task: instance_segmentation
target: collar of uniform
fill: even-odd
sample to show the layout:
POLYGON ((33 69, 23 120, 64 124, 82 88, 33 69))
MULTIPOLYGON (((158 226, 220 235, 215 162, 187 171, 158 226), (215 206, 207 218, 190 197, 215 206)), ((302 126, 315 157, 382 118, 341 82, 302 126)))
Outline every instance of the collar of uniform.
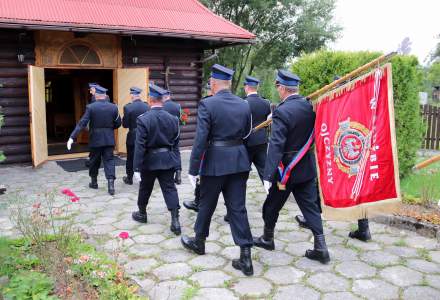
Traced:
POLYGON ((143 100, 139 98, 134 100, 132 101, 134 102, 139 102, 143 100))
POLYGON ((219 94, 231 93, 230 89, 223 89, 219 91, 216 93, 216 95, 219 94))
POLYGON ((254 96, 258 96, 258 92, 252 92, 248 94, 247 97, 254 96))
POLYGON ((291 100, 297 99, 299 98, 303 98, 301 95, 297 94, 293 95, 291 95, 286 98, 283 102, 285 102, 291 100))
POLYGON ((154 109, 159 110, 163 109, 163 106, 152 106, 151 109, 154 109))

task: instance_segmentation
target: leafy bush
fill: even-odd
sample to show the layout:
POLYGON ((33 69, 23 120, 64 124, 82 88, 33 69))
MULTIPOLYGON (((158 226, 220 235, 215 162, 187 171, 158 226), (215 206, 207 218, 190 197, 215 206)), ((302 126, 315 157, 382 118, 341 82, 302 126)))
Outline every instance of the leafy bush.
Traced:
POLYGON ((8 285, 4 288, 3 293, 4 297, 11 300, 15 299, 19 300, 24 299, 30 299, 47 300, 58 299, 55 297, 49 295, 52 293, 53 285, 53 280, 46 275, 38 272, 32 271, 23 271, 13 275, 8 285))
MULTIPOLYGON (((413 56, 397 56, 392 59, 394 100, 396 129, 400 176, 403 177, 408 174, 415 162, 416 156, 416 152, 420 147, 424 130, 423 122, 420 113, 418 92, 420 91, 422 80, 422 73, 419 67, 417 59, 413 56)), ((300 76, 302 81, 301 92, 303 95, 307 95, 315 91, 334 80, 334 76, 338 75, 342 76, 348 73, 381 55, 381 53, 364 51, 360 52, 327 51, 324 50, 303 56, 292 65, 292 71, 300 76)))

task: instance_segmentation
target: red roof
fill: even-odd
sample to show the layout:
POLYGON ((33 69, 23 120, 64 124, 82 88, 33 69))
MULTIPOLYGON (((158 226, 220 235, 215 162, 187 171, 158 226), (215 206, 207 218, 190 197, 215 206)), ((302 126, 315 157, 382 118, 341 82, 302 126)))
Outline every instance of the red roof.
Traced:
POLYGON ((134 34, 157 35, 180 36, 207 39, 218 39, 248 41, 256 38, 253 34, 217 15, 212 12, 196 0, 0 0, 0 27, 26 27, 54 29, 66 29, 73 30, 118 32, 122 34, 134 34))

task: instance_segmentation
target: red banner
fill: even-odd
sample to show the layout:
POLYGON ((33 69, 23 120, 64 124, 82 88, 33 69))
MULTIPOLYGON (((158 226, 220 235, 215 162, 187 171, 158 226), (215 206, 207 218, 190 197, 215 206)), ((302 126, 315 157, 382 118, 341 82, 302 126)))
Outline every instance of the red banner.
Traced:
POLYGON ((398 169, 395 137, 391 74, 391 66, 389 65, 373 71, 352 82, 348 83, 325 95, 318 99, 316 106, 315 140, 317 161, 323 210, 326 217, 334 219, 354 219, 370 216, 375 212, 385 212, 393 210, 399 200, 399 192, 398 169))

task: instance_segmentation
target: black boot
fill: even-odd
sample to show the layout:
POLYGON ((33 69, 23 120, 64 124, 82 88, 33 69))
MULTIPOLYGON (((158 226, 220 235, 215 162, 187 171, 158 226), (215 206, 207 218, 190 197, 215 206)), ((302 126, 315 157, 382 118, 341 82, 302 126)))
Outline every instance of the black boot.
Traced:
POLYGON ((133 220, 134 220, 141 223, 147 223, 147 214, 145 213, 141 213, 140 211, 136 211, 132 213, 132 216, 133 220))
POLYGON ((229 223, 230 219, 229 220, 229 216, 227 213, 224 217, 224 221, 227 223, 229 223))
POLYGON ((308 225, 306 220, 305 219, 302 215, 297 215, 296 214, 295 219, 300 227, 307 229, 310 229, 309 225, 308 225))
POLYGON ((326 245, 324 233, 320 235, 315 235, 314 238, 314 249, 312 250, 306 250, 305 257, 309 258, 309 259, 318 261, 322 263, 323 264, 327 264, 330 260, 330 258, 328 250, 326 245))
POLYGON ((175 209, 171 211, 171 225, 170 230, 176 235, 180 235, 181 233, 181 228, 179 220, 179 209, 175 209))
POLYGON ((199 211, 200 195, 200 185, 198 182, 196 185, 195 191, 194 193, 195 197, 194 201, 183 201, 183 204, 185 208, 198 212, 199 211))
POLYGON ((253 268, 251 254, 251 248, 249 247, 241 247, 240 250, 240 258, 238 259, 233 259, 232 261, 232 265, 235 269, 240 270, 247 276, 252 276, 253 274, 253 268))
POLYGON ((133 178, 128 176, 124 176, 123 178, 123 182, 128 185, 132 185, 133 183, 133 178))
POLYGON ((174 180, 175 184, 180 185, 181 183, 181 170, 177 170, 176 169, 175 174, 174 180))
POLYGON ((369 240, 371 240, 371 236, 369 228, 369 224, 368 219, 359 219, 358 222, 358 230, 353 231, 349 233, 349 237, 352 238, 353 238, 366 242, 369 240))
POLYGON ((110 195, 114 195, 115 193, 114 183, 114 179, 108 179, 108 192, 110 195))
POLYGON ((196 235, 196 237, 194 238, 183 235, 181 238, 181 242, 183 246, 187 249, 192 251, 199 255, 204 255, 205 253, 205 238, 202 238, 196 235))
POLYGON ((96 189, 98 189, 97 177, 91 177, 91 182, 89 184, 89 188, 96 189))
POLYGON ((264 227, 264 231, 263 235, 257 238, 254 237, 254 246, 262 248, 267 250, 271 250, 271 251, 275 249, 274 238, 274 231, 273 229, 269 229, 266 227, 264 227))

